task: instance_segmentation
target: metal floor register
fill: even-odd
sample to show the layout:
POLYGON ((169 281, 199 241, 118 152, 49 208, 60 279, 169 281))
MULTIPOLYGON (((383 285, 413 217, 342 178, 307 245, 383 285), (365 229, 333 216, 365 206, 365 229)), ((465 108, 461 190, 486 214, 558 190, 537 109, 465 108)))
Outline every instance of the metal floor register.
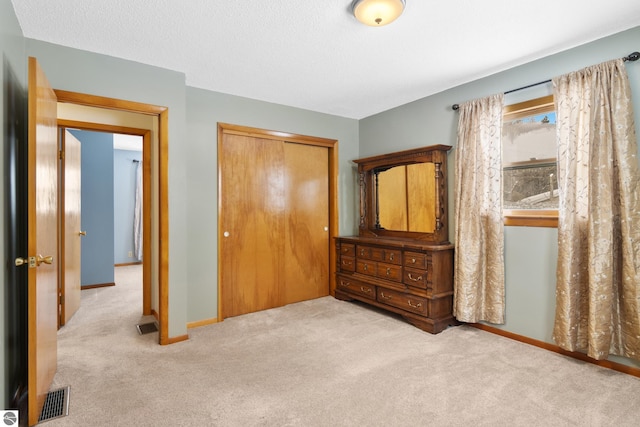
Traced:
POLYGON ((38 423, 69 415, 68 414, 69 406, 69 393, 70 387, 69 386, 48 392, 38 423))

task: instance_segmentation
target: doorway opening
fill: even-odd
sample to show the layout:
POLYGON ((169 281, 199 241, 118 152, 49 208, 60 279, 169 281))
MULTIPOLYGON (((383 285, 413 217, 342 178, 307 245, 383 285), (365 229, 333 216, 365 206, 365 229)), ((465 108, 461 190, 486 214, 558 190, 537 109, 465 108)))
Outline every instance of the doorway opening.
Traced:
MULTIPOLYGON (((60 326, 64 326, 79 308, 81 291, 116 285, 115 270, 120 266, 143 264, 143 251, 151 251, 149 240, 145 242, 143 233, 144 223, 150 219, 150 201, 144 198, 144 183, 149 184, 150 176, 143 176, 143 156, 144 136, 150 132, 144 129, 130 129, 142 135, 83 130, 75 128, 60 127, 61 150, 60 217, 60 326)), ((149 266, 147 266, 146 281, 140 276, 141 295, 140 303, 144 315, 153 314, 158 321, 158 309, 157 287, 150 284, 149 266)))
POLYGON ((142 263, 143 269, 143 315, 153 314, 158 319, 159 335, 159 344, 164 345, 177 341, 168 338, 168 199, 167 189, 168 181, 167 173, 168 159, 168 108, 66 91, 55 90, 58 101, 58 126, 77 129, 140 136, 143 140, 142 155, 143 195, 144 217, 142 234, 143 238, 142 263), (152 295, 157 296, 157 304, 153 300, 152 295))

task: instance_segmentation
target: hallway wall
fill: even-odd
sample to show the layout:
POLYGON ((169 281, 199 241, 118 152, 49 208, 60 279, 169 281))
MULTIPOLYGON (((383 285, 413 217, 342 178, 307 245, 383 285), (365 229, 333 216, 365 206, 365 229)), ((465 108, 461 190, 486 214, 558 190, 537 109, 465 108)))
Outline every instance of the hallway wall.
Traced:
POLYGON ((81 239, 81 286, 110 284, 114 283, 114 184, 113 135, 108 133, 76 130, 69 130, 81 143, 81 229, 88 234, 81 239))

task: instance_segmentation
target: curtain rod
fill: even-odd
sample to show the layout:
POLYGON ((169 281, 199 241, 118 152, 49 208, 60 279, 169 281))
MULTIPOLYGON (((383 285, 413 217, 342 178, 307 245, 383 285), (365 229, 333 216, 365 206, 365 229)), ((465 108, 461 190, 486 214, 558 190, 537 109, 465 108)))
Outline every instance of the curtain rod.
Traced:
MULTIPOLYGON (((543 84, 551 82, 553 80, 549 79, 547 80, 531 84, 518 88, 503 92, 507 94, 525 89, 537 86, 543 84)), ((631 61, 637 61, 640 57, 640 52, 636 51, 622 58, 624 62, 631 61)), ((459 110, 459 104, 453 104, 452 107, 453 110, 459 110)))

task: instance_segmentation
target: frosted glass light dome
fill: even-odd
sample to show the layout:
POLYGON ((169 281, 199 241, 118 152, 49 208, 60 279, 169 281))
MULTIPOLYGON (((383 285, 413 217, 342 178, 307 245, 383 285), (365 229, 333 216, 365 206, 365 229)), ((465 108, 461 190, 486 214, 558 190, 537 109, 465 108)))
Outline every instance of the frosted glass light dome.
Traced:
POLYGON ((405 6, 405 0, 355 0, 352 5, 353 15, 361 22, 370 26, 383 26, 389 24, 398 18, 402 13, 405 6))

